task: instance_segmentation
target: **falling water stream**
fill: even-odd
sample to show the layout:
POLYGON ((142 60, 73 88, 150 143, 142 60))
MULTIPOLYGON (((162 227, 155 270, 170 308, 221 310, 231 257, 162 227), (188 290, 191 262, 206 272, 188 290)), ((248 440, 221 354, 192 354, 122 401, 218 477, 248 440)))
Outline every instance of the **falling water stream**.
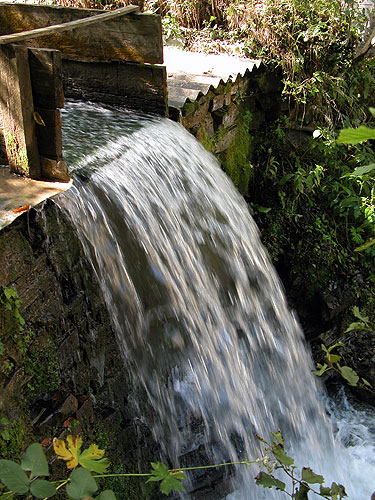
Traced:
MULTIPOLYGON (((151 411, 147 417, 149 425, 164 454, 177 466, 182 456, 204 444, 210 460, 255 458, 261 454, 254 432, 266 438, 279 428, 284 432, 287 450, 300 465, 309 465, 328 480, 344 483, 353 500, 369 500, 375 484, 369 480, 375 468, 374 441, 367 441, 375 432, 365 423, 368 433, 351 446, 367 446, 366 453, 350 454, 336 436, 311 373, 312 362, 297 321, 289 311, 278 278, 260 241, 258 231, 245 203, 212 156, 182 127, 166 119, 131 114, 69 102, 63 114, 67 162, 77 171, 74 187, 58 201, 71 217, 99 282, 110 313, 124 361, 134 375, 133 385, 146 391, 151 411), (355 470, 351 463, 362 462, 355 470)), ((230 497, 238 499, 287 498, 280 493, 254 486, 255 469, 237 471, 232 481, 230 497)), ((335 428, 343 417, 335 415, 335 428)))

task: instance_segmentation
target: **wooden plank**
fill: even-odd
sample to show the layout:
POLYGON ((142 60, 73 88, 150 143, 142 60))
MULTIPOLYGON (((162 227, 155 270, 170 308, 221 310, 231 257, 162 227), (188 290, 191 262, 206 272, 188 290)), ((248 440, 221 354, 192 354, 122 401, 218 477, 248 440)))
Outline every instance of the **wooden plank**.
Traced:
POLYGON ((120 105, 132 109, 156 113, 166 115, 167 88, 165 67, 144 64, 124 63, 86 63, 74 61, 63 61, 64 92, 67 97, 115 105, 120 105))
POLYGON ((139 6, 128 5, 128 6, 112 11, 98 14, 94 16, 84 18, 73 21, 46 27, 34 29, 8 35, 0 36, 0 44, 18 43, 19 41, 29 40, 43 36, 64 32, 79 28, 83 28, 93 24, 113 19, 121 16, 139 11, 139 6))
POLYGON ((45 108, 47 109, 64 107, 64 99, 62 79, 62 61, 60 52, 53 49, 43 49, 29 48, 29 60, 32 88, 33 92, 34 106, 45 108))
POLYGON ((44 125, 37 124, 36 129, 38 141, 38 149, 40 155, 56 160, 62 160, 62 125, 60 113, 59 109, 45 109, 36 107, 35 110, 39 115, 43 121, 44 125))
MULTIPOLYGON (((63 59, 97 62, 124 61, 157 64, 163 62, 163 51, 161 21, 160 16, 152 14, 130 14, 80 29, 76 29, 24 41, 29 46, 61 50, 63 59)), ((19 3, 7 4, 0 2, 0 35, 7 35, 37 28, 61 24, 85 18, 95 16, 103 11, 95 9, 83 9, 41 5, 23 4, 19 3)))
POLYGON ((34 178, 39 178, 41 169, 38 151, 34 117, 34 112, 30 74, 28 60, 28 52, 26 47, 7 45, 0 47, 0 109, 2 117, 4 134, 9 165, 12 172, 27 175, 34 178))

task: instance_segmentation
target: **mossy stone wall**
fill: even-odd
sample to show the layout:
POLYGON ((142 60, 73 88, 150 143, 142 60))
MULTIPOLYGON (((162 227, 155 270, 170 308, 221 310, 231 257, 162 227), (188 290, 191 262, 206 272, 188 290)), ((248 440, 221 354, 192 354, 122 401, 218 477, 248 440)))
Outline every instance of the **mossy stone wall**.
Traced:
POLYGON ((221 81, 215 89, 212 85, 206 94, 200 93, 195 101, 187 100, 181 110, 180 122, 190 132, 210 151, 215 154, 223 168, 230 177, 237 188, 243 194, 247 193, 252 171, 252 159, 257 140, 258 131, 267 123, 276 119, 280 114, 282 106, 281 96, 282 84, 279 72, 268 69, 262 64, 251 71, 247 70, 244 75, 238 75, 234 80, 230 79, 226 82, 221 81))

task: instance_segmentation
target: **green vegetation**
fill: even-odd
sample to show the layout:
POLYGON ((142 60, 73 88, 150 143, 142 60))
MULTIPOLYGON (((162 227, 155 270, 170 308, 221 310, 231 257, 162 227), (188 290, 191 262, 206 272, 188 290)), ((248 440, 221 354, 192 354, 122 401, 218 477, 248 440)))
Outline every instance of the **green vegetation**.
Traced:
POLYGON ((0 489, 6 490, 1 495, 2 500, 9 500, 18 495, 43 499, 55 496, 61 488, 65 488, 67 496, 73 500, 82 500, 88 498, 94 498, 98 500, 116 500, 113 490, 107 489, 98 493, 100 480, 108 477, 119 478, 147 478, 146 482, 158 482, 161 492, 168 496, 171 491, 184 491, 182 482, 185 478, 185 472, 200 469, 257 464, 268 472, 261 471, 255 478, 255 483, 265 488, 274 488, 286 493, 289 497, 302 500, 307 500, 310 491, 325 499, 340 500, 347 496, 343 486, 333 482, 330 487, 324 485, 324 478, 307 467, 303 467, 300 472, 294 464, 294 459, 287 455, 284 448, 284 440, 280 431, 271 434, 273 438, 270 443, 257 436, 255 437, 265 445, 262 457, 251 461, 247 460, 204 466, 170 469, 162 462, 152 462, 150 473, 106 473, 110 463, 104 455, 105 451, 92 444, 81 452, 83 441, 81 437, 71 435, 67 436, 67 442, 55 438, 53 444, 57 459, 64 461, 68 469, 72 471, 67 478, 51 481, 42 478, 50 477, 49 465, 43 447, 38 443, 31 444, 22 456, 20 465, 12 460, 0 459, 0 489), (273 471, 280 471, 292 481, 290 486, 274 476, 273 471))

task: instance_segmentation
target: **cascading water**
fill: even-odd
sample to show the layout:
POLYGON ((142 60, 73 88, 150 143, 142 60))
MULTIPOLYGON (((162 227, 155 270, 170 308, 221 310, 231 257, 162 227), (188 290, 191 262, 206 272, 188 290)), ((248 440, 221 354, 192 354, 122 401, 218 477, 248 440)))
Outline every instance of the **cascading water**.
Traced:
MULTIPOLYGON (((279 427, 285 435, 288 450, 301 465, 310 465, 328 481, 341 481, 357 500, 368 500, 375 487, 358 477, 350 478, 345 450, 335 445, 333 435, 311 373, 312 365, 298 325, 288 310, 277 276, 260 242, 258 231, 249 214, 247 206, 212 156, 180 126, 166 119, 143 117, 70 103, 65 111, 67 159, 81 173, 73 188, 58 201, 69 214, 76 227, 103 291, 126 365, 134 375, 134 386, 145 389, 151 409, 146 421, 171 462, 178 465, 181 456, 205 443, 210 460, 256 458, 260 454, 254 432, 266 438, 279 427)), ((237 499, 284 498, 283 494, 255 486, 254 470, 236 474, 232 488, 237 499)))

